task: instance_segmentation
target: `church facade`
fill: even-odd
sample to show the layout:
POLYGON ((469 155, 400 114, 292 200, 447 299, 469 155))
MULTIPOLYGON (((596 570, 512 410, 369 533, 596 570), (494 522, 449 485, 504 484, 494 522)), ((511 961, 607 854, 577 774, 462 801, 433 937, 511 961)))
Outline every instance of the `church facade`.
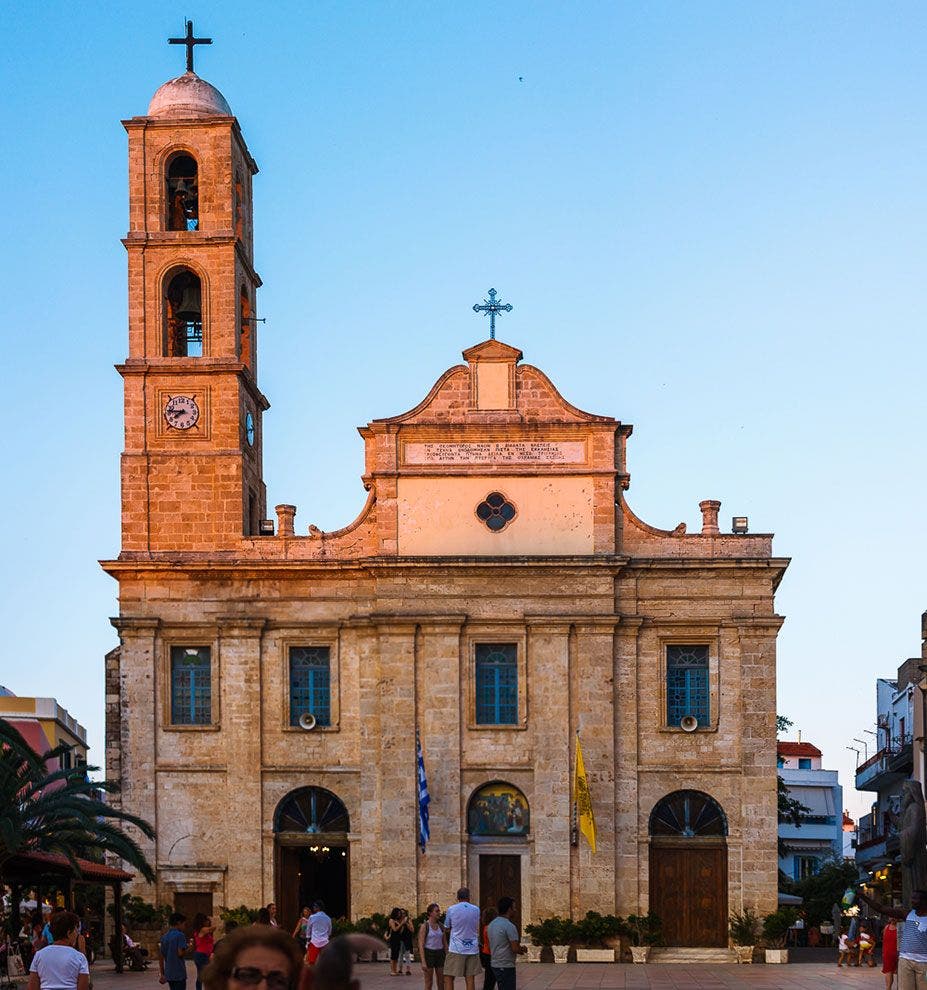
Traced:
POLYGON ((132 892, 187 911, 275 901, 286 924, 311 898, 324 897, 332 914, 356 917, 403 903, 415 913, 467 883, 481 904, 512 893, 523 923, 556 914, 657 912, 669 945, 727 945, 727 913, 749 905, 764 913, 776 907, 776 878, 775 591, 788 562, 772 555, 772 536, 720 533, 718 501, 703 501, 701 532, 663 531, 640 521, 626 502, 628 424, 576 408, 516 348, 492 338, 467 349, 412 410, 364 426, 366 502, 360 516, 336 532, 297 531, 295 505, 278 505, 269 524, 262 470, 264 396, 259 389, 250 185, 257 169, 229 106, 217 90, 191 72, 159 88, 146 115, 124 121, 129 137, 129 355, 119 367, 125 391, 121 553, 102 565, 119 584, 118 646, 107 656, 107 768, 122 783, 121 804, 154 824, 158 836, 142 843, 158 873, 154 886, 137 883, 132 892), (576 733, 581 739, 597 829, 597 851, 575 833, 571 789, 576 733), (416 740, 420 739, 430 794, 430 842, 420 849, 416 740))

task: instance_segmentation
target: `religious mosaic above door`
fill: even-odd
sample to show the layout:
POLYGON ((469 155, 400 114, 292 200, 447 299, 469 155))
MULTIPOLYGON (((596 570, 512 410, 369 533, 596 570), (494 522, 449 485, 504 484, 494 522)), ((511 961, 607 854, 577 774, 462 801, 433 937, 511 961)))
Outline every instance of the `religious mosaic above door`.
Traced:
POLYGON ((529 831, 529 809, 527 801, 522 792, 513 786, 505 783, 497 782, 482 787, 472 795, 468 808, 468 834, 476 836, 512 836, 527 835, 529 831))

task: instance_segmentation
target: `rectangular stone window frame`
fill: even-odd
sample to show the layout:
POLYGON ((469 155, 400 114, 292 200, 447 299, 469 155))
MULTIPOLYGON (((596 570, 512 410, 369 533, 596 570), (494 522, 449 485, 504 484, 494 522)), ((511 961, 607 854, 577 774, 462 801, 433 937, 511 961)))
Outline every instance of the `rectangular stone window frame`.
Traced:
POLYGON ((516 626, 484 626, 465 635, 463 644, 466 660, 466 683, 461 694, 467 699, 467 726, 469 730, 483 732, 496 732, 523 731, 528 728, 527 687, 527 634, 523 623, 516 626), (477 722, 476 660, 477 644, 506 643, 516 645, 517 669, 517 722, 513 724, 486 724, 477 722))
POLYGON ((700 724, 693 734, 713 732, 717 732, 720 718, 720 654, 719 631, 715 626, 710 632, 703 627, 692 627, 686 632, 659 635, 660 661, 659 682, 660 690, 660 731, 672 733, 691 734, 677 725, 670 725, 667 720, 668 702, 668 646, 708 646, 708 658, 709 721, 707 725, 700 724))
POLYGON ((165 629, 162 633, 160 655, 162 695, 160 702, 163 730, 173 732, 204 732, 219 731, 221 727, 220 696, 220 653, 217 629, 213 626, 189 626, 179 630, 165 629), (171 654, 174 647, 185 648, 208 647, 210 651, 210 722, 202 724, 175 724, 172 720, 172 675, 171 654))
POLYGON ((327 628, 315 627, 304 632, 289 632, 281 637, 279 648, 279 665, 281 684, 281 731, 290 733, 309 734, 335 732, 340 731, 340 635, 337 627, 327 628), (297 726, 290 725, 290 668, 289 661, 291 647, 325 647, 329 649, 330 725, 317 725, 310 731, 297 726))

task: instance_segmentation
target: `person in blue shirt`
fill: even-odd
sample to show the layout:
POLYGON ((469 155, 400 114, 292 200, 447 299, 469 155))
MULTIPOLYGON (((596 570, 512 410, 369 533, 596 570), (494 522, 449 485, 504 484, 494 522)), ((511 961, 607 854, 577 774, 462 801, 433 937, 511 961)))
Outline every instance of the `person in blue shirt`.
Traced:
POLYGON ((186 920, 185 916, 178 912, 170 914, 169 921, 170 929, 161 937, 159 945, 159 959, 160 983, 169 985, 170 990, 186 990, 187 974, 183 953, 187 950, 188 941, 182 927, 186 920))

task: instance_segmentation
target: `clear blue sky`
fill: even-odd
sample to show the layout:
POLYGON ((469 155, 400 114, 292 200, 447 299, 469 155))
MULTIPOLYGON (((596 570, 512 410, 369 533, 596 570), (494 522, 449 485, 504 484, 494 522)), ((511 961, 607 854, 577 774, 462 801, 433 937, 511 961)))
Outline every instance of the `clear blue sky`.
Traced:
POLYGON ((265 419, 265 475, 270 503, 296 502, 298 528, 344 526, 363 505, 361 423, 410 408, 487 327, 469 308, 493 285, 516 308, 500 322, 500 338, 521 347, 574 404, 633 423, 630 503, 654 526, 699 525, 698 500, 721 498, 723 519, 747 513, 754 531, 775 531, 775 552, 795 558, 780 590, 779 706, 852 785, 849 743, 875 720, 875 681, 919 650, 920 612, 925 609, 925 260, 924 110, 927 9, 923 3, 274 3, 202 2, 169 12, 165 3, 57 3, 7 6, 0 106, 5 322, 2 384, 5 400, 1 682, 20 694, 52 694, 89 727, 95 760, 102 760, 103 655, 114 643, 115 586, 95 562, 118 552, 121 381, 112 366, 126 356, 126 140, 119 119, 144 113, 153 90, 183 69, 182 50, 164 43, 188 15, 215 44, 197 52, 197 70, 227 96, 261 170, 255 181, 257 266, 261 276, 260 381, 273 406, 265 419))

